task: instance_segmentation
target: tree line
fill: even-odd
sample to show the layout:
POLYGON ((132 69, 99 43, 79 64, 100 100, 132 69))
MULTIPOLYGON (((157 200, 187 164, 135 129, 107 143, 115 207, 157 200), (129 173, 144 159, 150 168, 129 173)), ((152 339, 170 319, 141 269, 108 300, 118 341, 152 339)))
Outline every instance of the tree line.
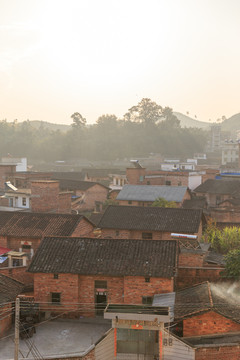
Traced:
POLYGON ((38 129, 32 126, 31 121, 25 121, 22 123, 9 123, 5 120, 0 121, 0 153, 3 156, 9 153, 13 156, 30 158, 30 160, 43 161, 67 160, 81 158, 92 160, 112 160, 133 157, 140 157, 149 156, 150 153, 159 153, 165 156, 191 157, 194 153, 203 151, 207 141, 208 133, 202 129, 192 128, 181 128, 180 122, 173 113, 171 108, 166 107, 164 108, 147 98, 143 98, 136 106, 131 107, 125 115, 120 120, 116 115, 108 114, 102 115, 97 119, 96 124, 88 125, 86 119, 78 112, 71 114, 72 125, 66 133, 59 130, 51 130, 47 128, 42 124, 38 129))

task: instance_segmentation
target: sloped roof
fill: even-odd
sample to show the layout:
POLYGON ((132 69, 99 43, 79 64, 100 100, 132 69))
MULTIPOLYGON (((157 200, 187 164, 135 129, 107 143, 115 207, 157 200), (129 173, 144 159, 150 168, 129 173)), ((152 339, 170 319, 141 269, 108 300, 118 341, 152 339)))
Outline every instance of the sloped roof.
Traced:
POLYGON ((202 283, 176 292, 175 313, 175 319, 185 318, 199 314, 208 311, 214 311, 236 322, 240 323, 240 296, 233 293, 230 285, 221 283, 217 284, 212 284, 208 282, 202 283))
POLYGON ((205 198, 199 197, 199 199, 198 197, 188 200, 184 200, 182 207, 186 209, 203 209, 207 207, 207 202, 205 198))
POLYGON ((52 178, 58 180, 63 179, 74 180, 79 181, 84 180, 84 174, 81 172, 72 171, 66 172, 60 172, 56 171, 58 172, 52 172, 52 178))
POLYGON ((21 212, 8 212, 0 211, 0 235, 15 236, 24 236, 33 237, 52 236, 50 235, 59 236, 70 236, 83 217, 82 215, 64 214, 39 213, 21 212))
POLYGON ((2 274, 0 274, 0 303, 4 303, 14 301, 19 294, 23 291, 24 285, 20 282, 2 274))
POLYGON ((204 183, 200 185, 195 189, 194 188, 194 192, 204 193, 221 194, 230 194, 232 195, 237 192, 240 192, 240 181, 236 180, 219 180, 209 179, 204 182, 204 183))
POLYGON ((188 188, 184 186, 168 186, 146 185, 124 185, 117 197, 117 200, 121 200, 144 201, 155 201, 158 197, 163 198, 168 201, 180 202, 181 203, 188 188))
POLYGON ((172 277, 175 273, 176 265, 177 242, 172 240, 168 241, 116 239, 75 238, 67 238, 49 237, 43 239, 29 267, 29 272, 58 273, 67 273, 87 275, 134 276, 172 277))
POLYGON ((137 230, 166 231, 188 233, 198 233, 199 228, 202 217, 202 210, 193 210, 177 208, 144 207, 136 206, 121 206, 109 205, 105 211, 97 227, 103 228, 122 229, 137 230))
POLYGON ((85 191, 94 186, 97 185, 104 187, 108 189, 105 185, 102 184, 97 182, 85 181, 66 179, 59 179, 59 183, 61 191, 62 190, 80 190, 85 191))

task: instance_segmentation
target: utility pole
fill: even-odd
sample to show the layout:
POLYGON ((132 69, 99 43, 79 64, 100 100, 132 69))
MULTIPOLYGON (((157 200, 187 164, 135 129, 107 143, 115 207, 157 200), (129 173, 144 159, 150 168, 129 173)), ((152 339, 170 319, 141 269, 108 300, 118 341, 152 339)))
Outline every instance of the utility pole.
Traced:
POLYGON ((15 305, 15 347, 14 360, 18 360, 19 346, 19 322, 20 304, 20 299, 18 298, 16 298, 15 305))

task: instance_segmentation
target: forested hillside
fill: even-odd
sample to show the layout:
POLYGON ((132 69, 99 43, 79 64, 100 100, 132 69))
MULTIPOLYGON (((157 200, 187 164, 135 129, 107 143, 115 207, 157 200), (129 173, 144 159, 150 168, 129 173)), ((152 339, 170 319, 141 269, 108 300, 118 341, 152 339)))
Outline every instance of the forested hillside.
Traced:
POLYGON ((194 152, 199 152, 203 151, 207 138, 208 133, 201 129, 189 129, 180 127, 180 122, 170 108, 164 108, 148 99, 143 99, 140 103, 128 110, 123 119, 119 119, 114 115, 103 115, 99 117, 96 124, 86 126, 86 121, 80 113, 75 113, 71 116, 72 120, 72 125, 68 131, 52 130, 45 127, 43 122, 37 130, 28 120, 22 123, 14 123, 10 124, 5 121, 0 121, 0 153, 2 156, 9 153, 13 156, 25 156, 32 160, 42 160, 46 161, 65 160, 76 158, 83 158, 91 160, 111 160, 119 158, 142 156, 147 156, 151 153, 160 153, 166 156, 192 156, 194 152))

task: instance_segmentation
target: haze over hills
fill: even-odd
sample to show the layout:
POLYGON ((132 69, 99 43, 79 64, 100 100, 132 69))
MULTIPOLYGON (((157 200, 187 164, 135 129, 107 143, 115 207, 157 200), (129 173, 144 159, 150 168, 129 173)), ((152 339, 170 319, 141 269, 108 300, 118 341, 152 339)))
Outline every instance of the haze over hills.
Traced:
POLYGON ((181 127, 188 127, 186 128, 192 127, 201 128, 207 130, 211 129, 210 128, 210 124, 209 122, 205 122, 194 119, 190 117, 179 112, 173 112, 173 113, 180 121, 181 127))
MULTIPOLYGON (((173 113, 180 121, 181 127, 184 128, 184 127, 189 128, 200 128, 206 130, 210 130, 211 123, 198 120, 194 119, 189 116, 186 115, 179 112, 173 112, 173 113)), ((41 127, 54 131, 57 130, 64 132, 68 131, 70 129, 71 125, 64 124, 52 123, 46 121, 38 120, 30 120, 29 122, 33 128, 38 129, 41 127)), ((238 130, 240 130, 240 113, 238 113, 225 120, 221 123, 222 129, 224 131, 229 131, 233 133, 238 130)), ((21 125, 22 121, 17 124, 21 125)))

